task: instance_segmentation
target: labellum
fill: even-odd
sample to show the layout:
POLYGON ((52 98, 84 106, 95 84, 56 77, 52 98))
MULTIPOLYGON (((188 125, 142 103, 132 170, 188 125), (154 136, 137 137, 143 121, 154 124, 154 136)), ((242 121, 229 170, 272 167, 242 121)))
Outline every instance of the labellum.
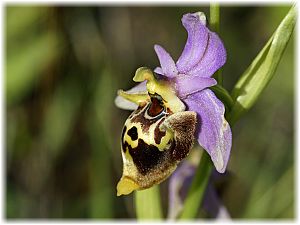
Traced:
POLYGON ((117 195, 128 194, 135 190, 140 190, 152 187, 153 185, 158 184, 164 180, 175 170, 178 163, 187 156, 194 142, 194 135, 196 124, 196 113, 191 111, 185 111, 185 106, 181 100, 177 97, 171 85, 168 81, 154 77, 154 75, 148 68, 141 68, 137 70, 134 81, 141 82, 147 79, 147 92, 135 94, 131 94, 123 91, 119 91, 119 95, 128 100, 138 105, 138 107, 129 117, 126 121, 122 132, 121 141, 121 150, 123 162, 123 174, 117 186, 117 195))

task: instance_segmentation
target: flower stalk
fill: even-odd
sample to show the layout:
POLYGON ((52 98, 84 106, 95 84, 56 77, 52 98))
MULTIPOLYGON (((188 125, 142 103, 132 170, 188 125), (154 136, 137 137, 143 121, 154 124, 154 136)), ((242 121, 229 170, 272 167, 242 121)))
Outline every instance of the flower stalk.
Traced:
POLYGON ((184 220, 193 218, 197 215, 199 207, 203 199, 204 195, 208 182, 210 176, 213 168, 210 157, 204 150, 192 183, 190 188, 186 199, 184 203, 184 207, 181 215, 180 218, 184 220))
MULTIPOLYGON (((211 3, 210 6, 210 28, 211 30, 217 32, 215 33, 219 33, 220 25, 219 20, 220 22, 220 8, 218 3, 211 3)), ((223 81, 222 72, 220 68, 215 74, 215 78, 216 78, 218 84, 221 86, 223 85, 223 81)))
POLYGON ((156 185, 151 188, 141 191, 136 191, 135 194, 135 198, 136 214, 137 220, 158 220, 163 218, 162 213, 162 209, 160 200, 159 185, 156 185))

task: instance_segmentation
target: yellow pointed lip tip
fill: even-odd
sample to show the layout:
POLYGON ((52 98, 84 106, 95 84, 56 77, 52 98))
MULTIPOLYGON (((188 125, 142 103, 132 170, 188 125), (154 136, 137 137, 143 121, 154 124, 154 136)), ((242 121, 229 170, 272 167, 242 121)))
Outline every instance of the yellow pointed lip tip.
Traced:
POLYGON ((122 177, 118 183, 117 186, 117 196, 126 195, 130 194, 131 192, 140 188, 139 185, 135 184, 137 183, 133 181, 133 180, 126 177, 122 177))

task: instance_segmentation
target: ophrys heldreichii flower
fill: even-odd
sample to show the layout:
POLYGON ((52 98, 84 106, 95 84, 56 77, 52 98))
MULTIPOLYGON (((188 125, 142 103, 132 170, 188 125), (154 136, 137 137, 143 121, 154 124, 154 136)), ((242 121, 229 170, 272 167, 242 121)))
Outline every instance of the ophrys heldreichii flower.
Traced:
POLYGON ((123 163, 123 175, 117 186, 117 195, 128 194, 135 190, 139 190, 148 188, 163 181, 175 170, 178 163, 187 156, 193 145, 195 136, 199 143, 209 154, 217 170, 222 173, 225 171, 230 154, 232 137, 230 127, 224 117, 225 109, 223 104, 208 87, 218 84, 212 76, 226 62, 226 52, 222 42, 216 33, 210 31, 206 26, 206 18, 202 12, 185 14, 182 19, 182 23, 188 33, 188 38, 184 49, 176 64, 166 51, 159 45, 154 46, 161 66, 156 68, 153 73, 150 69, 143 67, 138 69, 133 80, 141 83, 126 92, 120 90, 116 99, 116 104, 119 108, 134 110, 126 121, 122 132, 121 143, 121 148, 123 163))

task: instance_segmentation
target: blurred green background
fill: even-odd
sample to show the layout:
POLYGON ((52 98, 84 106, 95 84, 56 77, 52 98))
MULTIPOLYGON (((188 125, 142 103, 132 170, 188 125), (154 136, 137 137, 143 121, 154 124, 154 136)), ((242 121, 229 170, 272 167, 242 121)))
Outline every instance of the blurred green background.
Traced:
MULTIPOLYGON (((165 47, 176 61, 183 49, 187 35, 180 21, 182 15, 188 12, 203 11, 209 17, 209 9, 207 5, 196 5, 192 7, 146 7, 107 7, 31 6, 7 4, 5 8, 5 91, 6 101, 5 124, 5 150, 6 185, 5 214, 7 218, 135 218, 135 212, 132 194, 124 197, 116 197, 116 184, 122 173, 122 162, 119 143, 120 135, 123 124, 130 112, 117 109, 113 103, 118 88, 128 89, 134 85, 132 78, 136 69, 141 66, 156 67, 159 63, 152 46, 157 43, 165 47)), ((234 127, 233 147, 228 169, 231 175, 219 189, 219 193, 232 218, 250 219, 265 218, 294 218, 295 203, 294 124, 294 111, 295 47, 293 35, 279 65, 275 76, 255 106, 234 127)), ((289 9, 290 5, 241 6, 227 5, 221 7, 220 35, 227 49, 228 59, 223 71, 225 89, 231 91, 235 83, 275 30, 289 9)), ((163 196, 167 195, 168 179, 160 186, 163 196)), ((207 216, 200 209, 199 216, 207 216)), ((167 210, 167 205, 164 201, 164 214, 167 210)))

